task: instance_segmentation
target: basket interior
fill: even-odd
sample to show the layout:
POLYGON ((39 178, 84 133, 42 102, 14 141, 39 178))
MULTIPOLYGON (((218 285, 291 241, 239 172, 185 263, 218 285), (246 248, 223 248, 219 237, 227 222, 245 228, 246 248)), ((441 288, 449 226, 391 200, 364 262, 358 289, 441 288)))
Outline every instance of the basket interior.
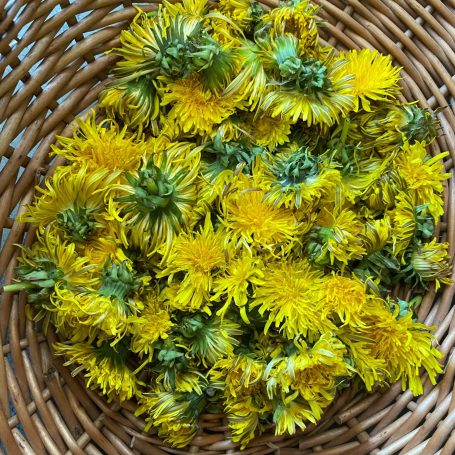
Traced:
MULTIPOLYGON (((0 276, 4 284, 11 281, 19 250, 16 244, 30 245, 34 238, 33 228, 15 219, 33 198, 34 188, 62 162, 49 156, 50 147, 55 141, 55 135, 71 135, 74 119, 94 106, 116 57, 104 52, 119 44, 119 35, 136 14, 135 5, 147 10, 156 9, 157 3, 107 0, 0 0, 0 227, 1 231, 0 276)), ((187 449, 177 450, 166 446, 151 432, 143 434, 144 421, 134 416, 134 404, 109 404, 85 388, 83 378, 75 377, 50 353, 55 334, 43 335, 25 315, 26 295, 2 294, 0 306, 0 335, 3 353, 0 359, 0 453, 149 454, 181 453, 236 454, 240 447, 230 440, 223 415, 202 415, 199 434, 187 449)), ((272 429, 253 441, 243 453, 248 454, 378 454, 455 454, 455 400, 452 396, 455 372, 455 359, 451 352, 455 343, 454 285, 445 288, 436 296, 434 290, 427 292, 419 311, 419 320, 438 327, 435 333, 445 357, 446 370, 435 387, 424 377, 424 396, 415 398, 396 384, 384 394, 365 394, 347 390, 327 412, 322 424, 290 437, 275 437, 272 429)), ((393 55, 394 63, 402 67, 402 101, 418 100, 422 107, 439 109, 440 135, 430 148, 433 155, 448 150, 452 153, 445 161, 446 172, 452 172, 455 153, 455 81, 455 5, 453 1, 427 0, 314 0, 322 6, 320 15, 325 24, 321 29, 321 39, 341 50, 368 47, 393 55)), ((445 186, 445 214, 439 225, 439 238, 450 243, 449 253, 452 257, 455 249, 455 198, 454 183, 452 178, 445 186)), ((277 1, 263 0, 264 7, 276 6, 277 1)))

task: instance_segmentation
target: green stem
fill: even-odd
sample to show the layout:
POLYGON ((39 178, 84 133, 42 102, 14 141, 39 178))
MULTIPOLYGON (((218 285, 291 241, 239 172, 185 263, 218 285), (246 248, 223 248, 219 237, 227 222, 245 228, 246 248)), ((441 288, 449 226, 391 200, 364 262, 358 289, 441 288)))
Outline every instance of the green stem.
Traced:
POLYGON ((15 284, 11 284, 3 286, 3 291, 6 292, 16 292, 28 289, 32 289, 36 287, 31 284, 27 283, 13 283, 15 284))
POLYGON ((340 138, 342 148, 344 148, 346 141, 348 133, 350 126, 350 120, 348 117, 344 119, 344 120, 342 132, 340 138))

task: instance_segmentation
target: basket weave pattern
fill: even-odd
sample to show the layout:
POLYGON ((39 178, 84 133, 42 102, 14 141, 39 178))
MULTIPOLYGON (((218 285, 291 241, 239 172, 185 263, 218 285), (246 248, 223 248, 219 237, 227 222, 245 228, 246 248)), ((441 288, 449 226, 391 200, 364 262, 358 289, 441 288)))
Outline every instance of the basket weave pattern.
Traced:
MULTIPOLYGON (((147 11, 156 8, 154 3, 108 0, 0 0, 0 228, 2 232, 0 276, 5 284, 11 281, 19 250, 15 244, 31 245, 34 237, 33 228, 15 219, 33 198, 33 187, 63 162, 48 156, 56 134, 69 135, 73 128, 72 121, 95 103, 116 57, 103 52, 119 44, 119 35, 136 14, 135 5, 147 11)), ((239 453, 239 446, 231 442, 223 415, 202 415, 199 433, 189 448, 178 450, 167 447, 152 432, 143 434, 144 421, 134 416, 134 404, 108 404, 94 393, 86 390, 80 377, 73 378, 60 359, 52 356, 53 332, 43 335, 25 315, 26 295, 21 293, 0 295, 0 342, 3 354, 0 359, 0 454, 107 454, 112 455, 201 453, 207 455, 239 453)), ((306 432, 287 437, 275 437, 272 428, 249 445, 244 454, 281 454, 357 455, 366 454, 449 455, 455 453, 455 354, 455 308, 452 304, 455 287, 450 285, 435 299, 434 289, 427 293, 419 310, 419 319, 429 325, 437 325, 436 337, 445 356, 445 371, 435 387, 424 377, 424 395, 416 399, 397 384, 384 394, 356 394, 351 390, 345 391, 328 411, 319 427, 309 426, 306 432)), ((421 107, 444 108, 438 115, 442 131, 430 150, 435 154, 449 149, 452 156, 445 161, 446 172, 452 171, 455 154, 455 81, 455 0, 314 0, 323 7, 320 14, 326 25, 321 30, 322 39, 341 50, 367 47, 391 54, 396 64, 402 66, 402 100, 419 100, 421 107)), ((453 257, 455 246, 455 186, 452 178, 445 187, 445 217, 439 225, 439 237, 450 244, 449 252, 453 257)), ((262 0, 263 5, 274 7, 276 0, 262 0)))

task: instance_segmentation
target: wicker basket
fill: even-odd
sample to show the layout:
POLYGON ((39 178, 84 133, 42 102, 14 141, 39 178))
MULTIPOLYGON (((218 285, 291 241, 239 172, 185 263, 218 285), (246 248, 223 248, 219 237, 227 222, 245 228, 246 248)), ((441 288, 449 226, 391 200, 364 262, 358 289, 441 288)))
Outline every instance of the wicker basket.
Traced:
MULTIPOLYGON (((31 200, 34 186, 42 176, 50 173, 62 162, 49 160, 48 153, 56 134, 70 135, 74 118, 95 103, 116 57, 103 53, 118 44, 119 33, 136 14, 135 3, 145 9, 156 8, 153 3, 107 0, 0 0, 0 228, 3 232, 0 259, 0 274, 6 283, 11 281, 18 253, 17 243, 31 244, 35 232, 27 225, 14 219, 31 200)), ((223 415, 203 415, 199 434, 188 448, 179 451, 166 446, 152 433, 143 433, 144 422, 134 416, 134 405, 109 405, 95 394, 87 391, 81 378, 74 378, 51 353, 53 334, 42 335, 25 316, 26 295, 4 294, 0 305, 0 337, 3 353, 0 360, 0 453, 55 454, 164 454, 169 453, 238 454, 240 448, 230 440, 223 415)), ((455 448, 455 357, 452 352, 455 341, 455 308, 452 304, 455 286, 444 289, 435 302, 435 291, 428 292, 419 311, 420 320, 439 326, 436 333, 445 357, 446 369, 435 388, 424 378, 425 395, 415 399, 396 384, 385 394, 357 394, 347 390, 327 412, 322 424, 290 437, 275 437, 272 429, 250 444, 243 454, 376 454, 455 454, 455 448)), ((448 0, 314 0, 322 6, 321 17, 327 22, 321 31, 323 39, 339 48, 373 47, 394 57, 396 64, 402 66, 402 100, 418 99, 423 107, 444 108, 438 115, 442 129, 432 148, 433 154, 449 149, 453 156, 445 162, 447 170, 453 169, 455 116, 453 111, 455 92, 455 1, 448 0)), ((455 248, 455 189, 453 178, 445 188, 446 216, 439 226, 439 236, 449 242, 452 256, 455 248)), ((275 0, 263 0, 264 5, 274 6, 275 0)))

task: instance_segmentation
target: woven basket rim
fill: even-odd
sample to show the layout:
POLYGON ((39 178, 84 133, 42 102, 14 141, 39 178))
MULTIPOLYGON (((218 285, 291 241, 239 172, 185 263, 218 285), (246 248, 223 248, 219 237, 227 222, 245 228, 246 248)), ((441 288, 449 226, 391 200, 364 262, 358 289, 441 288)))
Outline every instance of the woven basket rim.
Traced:
MULTIPOLYGON (((151 2, 100 0, 0 0, 0 194, 0 225, 3 234, 0 252, 0 276, 5 284, 11 281, 19 250, 16 244, 31 245, 35 230, 16 218, 32 199, 34 186, 42 176, 51 174, 64 161, 48 156, 56 135, 70 135, 77 115, 86 115, 103 87, 116 56, 103 53, 118 44, 119 32, 133 19, 138 3, 145 11, 157 7, 151 2)), ((143 434, 144 420, 134 416, 134 403, 109 403, 84 387, 82 377, 73 377, 61 359, 52 356, 50 347, 57 338, 51 329, 45 337, 25 315, 26 295, 3 293, 0 298, 0 334, 3 352, 0 363, 0 453, 61 453, 158 454, 175 453, 236 454, 240 445, 231 442, 223 415, 203 414, 200 421, 201 430, 191 445, 182 450, 172 449, 161 442, 153 431, 143 434)), ((433 287, 426 293, 418 313, 419 320, 438 326, 435 333, 444 356, 445 371, 435 387, 425 376, 424 395, 415 399, 397 383, 384 393, 358 394, 351 388, 346 390, 328 410, 322 424, 291 436, 274 436, 272 428, 253 441, 243 453, 260 454, 380 454, 455 454, 455 401, 452 397, 455 374, 455 322, 453 300, 455 285, 450 285, 437 295, 433 287)), ((320 16, 324 23, 321 32, 322 40, 341 49, 368 47, 391 54, 396 64, 403 67, 401 100, 418 100, 421 106, 440 110, 441 133, 431 147, 432 155, 448 150, 450 155, 444 162, 445 169, 452 174, 455 155, 455 81, 455 2, 438 0, 313 0, 321 6, 320 16)), ((455 190, 453 176, 445 185, 444 196, 446 212, 438 227, 438 237, 448 242, 451 258, 455 250, 455 190)), ((275 6, 278 0, 261 0, 265 7, 275 6)))

